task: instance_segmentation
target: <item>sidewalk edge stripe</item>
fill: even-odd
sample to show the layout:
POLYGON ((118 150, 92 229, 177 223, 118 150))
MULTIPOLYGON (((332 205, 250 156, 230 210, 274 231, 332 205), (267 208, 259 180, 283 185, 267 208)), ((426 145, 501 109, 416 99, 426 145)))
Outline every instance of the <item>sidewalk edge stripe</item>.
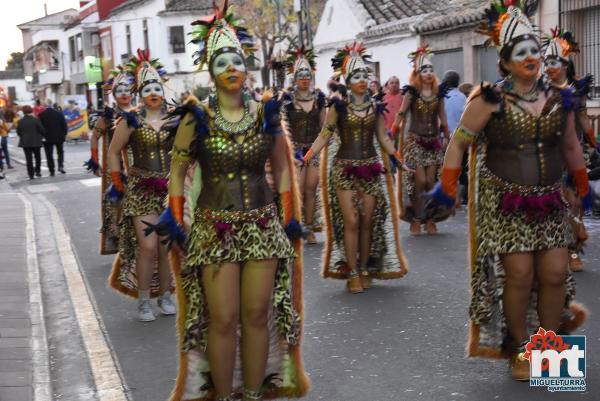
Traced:
POLYGON ((33 371, 33 401, 52 401, 52 395, 50 375, 49 356, 41 286, 36 243, 36 237, 34 225, 33 210, 31 202, 21 193, 16 193, 25 206, 27 263, 29 290, 30 316, 32 328, 31 339, 33 371))
POLYGON ((129 401, 127 388, 121 375, 117 360, 113 355, 101 318, 97 313, 92 296, 88 289, 88 284, 79 267, 72 245, 71 239, 54 205, 44 195, 38 195, 43 204, 47 207, 51 217, 53 229, 69 292, 87 353, 96 387, 97 394, 100 401, 129 401))

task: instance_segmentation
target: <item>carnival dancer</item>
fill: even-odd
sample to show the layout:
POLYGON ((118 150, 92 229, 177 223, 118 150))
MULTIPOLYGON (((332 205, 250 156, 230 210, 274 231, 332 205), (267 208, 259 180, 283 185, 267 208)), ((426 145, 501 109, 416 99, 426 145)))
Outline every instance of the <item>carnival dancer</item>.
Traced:
POLYGON ((536 10, 528 3, 494 1, 486 12, 487 20, 480 25, 478 32, 490 36, 488 43, 495 43, 500 55, 499 65, 505 79, 494 85, 484 84, 473 93, 445 155, 440 182, 431 193, 431 202, 454 208, 463 153, 470 147, 469 178, 469 259, 471 278, 470 326, 468 352, 470 356, 493 357, 511 357, 512 377, 517 380, 528 380, 530 369, 524 353, 524 346, 539 328, 567 333, 582 324, 586 314, 584 309, 573 302, 575 286, 568 269, 568 246, 572 240, 572 233, 568 223, 567 204, 561 193, 563 162, 574 179, 579 196, 587 202, 589 191, 588 178, 576 133, 571 92, 551 92, 538 77, 542 59, 539 40, 529 19, 536 10))
POLYGON ((125 72, 122 66, 118 66, 115 70, 111 71, 110 78, 104 86, 105 93, 113 95, 117 105, 116 110, 106 105, 103 114, 97 118, 93 128, 93 133, 90 143, 91 157, 85 164, 88 170, 101 177, 101 206, 100 253, 104 255, 117 253, 118 249, 120 205, 112 203, 106 195, 107 190, 111 183, 111 179, 108 167, 108 148, 114 134, 115 120, 121 117, 122 113, 130 110, 132 97, 130 87, 135 79, 132 75, 125 72), (98 143, 102 139, 102 164, 99 163, 99 156, 98 143))
MULTIPOLYGON (((321 167, 321 183, 326 232, 326 243, 324 248, 322 274, 327 278, 346 279, 348 290, 352 293, 358 293, 371 286, 371 278, 390 279, 403 277, 408 269, 399 240, 397 209, 389 163, 401 164, 400 157, 385 132, 384 105, 371 99, 367 91, 369 72, 365 63, 369 56, 365 55, 365 47, 360 43, 355 42, 337 51, 331 62, 337 74, 341 74, 351 90, 345 99, 334 95, 331 99, 332 104, 328 111, 324 128, 304 157, 302 163, 307 164, 324 148, 321 167), (339 147, 330 165, 328 161, 328 143, 335 131, 339 136, 339 147), (391 230, 393 244, 388 243, 387 234, 391 230), (382 148, 379 152, 375 146, 375 137, 382 148)), ((344 92, 343 88, 338 88, 336 93, 344 92)))
MULTIPOLYGON (((556 91, 567 90, 572 91, 577 103, 574 107, 576 131, 584 152, 584 157, 596 153, 596 140, 592 125, 587 114, 586 100, 593 80, 592 76, 588 75, 579 80, 575 75, 575 67, 572 59, 573 55, 579 52, 579 47, 572 33, 557 27, 551 30, 551 35, 547 37, 545 43, 546 49, 544 58, 545 72, 548 82, 556 91)), ((579 255, 588 236, 582 221, 583 211, 572 199, 576 199, 576 188, 569 184, 565 189, 567 199, 571 204, 575 203, 573 210, 572 225, 574 232, 575 241, 569 248, 569 265, 572 271, 578 272, 583 270, 583 263, 579 255)))
POLYGON ((280 123, 280 104, 275 97, 257 104, 244 89, 247 72, 246 59, 253 46, 253 41, 247 30, 240 26, 225 2, 221 9, 213 3, 214 15, 196 21, 192 39, 199 47, 195 62, 201 67, 206 64, 216 87, 216 92, 205 105, 189 102, 172 112, 183 116, 173 145, 169 187, 169 207, 154 230, 169 237, 177 245, 171 254, 177 286, 179 350, 179 372, 171 401, 232 400, 242 397, 244 401, 303 396, 308 390, 308 380, 304 370, 300 347, 302 331, 302 247, 298 193, 291 149, 280 123), (182 229, 184 200, 183 183, 187 166, 196 160, 201 170, 201 187, 187 243, 182 229), (265 170, 267 159, 272 166, 274 191, 268 183, 265 170), (278 194, 280 208, 274 200, 274 192, 278 194), (291 242, 286 231, 294 238, 291 242))
POLYGON ((405 161, 415 172, 405 171, 399 174, 398 197, 400 204, 400 217, 410 223, 410 234, 415 235, 421 234, 421 225, 425 225, 426 232, 431 235, 437 233, 436 221, 440 221, 448 217, 448 214, 425 214, 423 195, 434 187, 439 169, 443 160, 443 153, 448 143, 449 135, 444 103, 444 99, 447 93, 446 84, 438 84, 438 79, 434 72, 434 67, 431 60, 433 53, 426 45, 409 54, 413 67, 409 80, 409 85, 404 86, 402 91, 404 95, 403 102, 392 127, 392 134, 397 137, 401 152, 405 157, 405 161), (406 137, 404 137, 406 118, 410 113, 410 123, 406 137), (443 140, 440 136, 440 127, 443 134, 443 140))
POLYGON ((122 198, 122 218, 119 224, 119 252, 116 256, 109 282, 110 286, 124 294, 138 299, 138 320, 145 322, 156 320, 150 301, 150 297, 158 297, 158 305, 163 315, 175 315, 176 309, 171 299, 171 278, 166 247, 160 243, 157 234, 145 235, 146 223, 155 224, 164 208, 164 204, 167 194, 167 180, 170 164, 169 152, 173 143, 175 119, 162 120, 167 114, 163 84, 165 71, 157 59, 150 59, 148 50, 138 50, 137 57, 133 56, 125 66, 125 71, 136 77, 130 89, 132 93, 137 93, 143 103, 139 111, 122 112, 123 118, 117 123, 108 153, 108 162, 112 184, 109 191, 109 196, 113 202, 122 198), (132 152, 132 165, 128 168, 127 184, 123 183, 120 155, 127 146, 132 152))
MULTIPOLYGON (((325 96, 319 89, 312 89, 315 67, 315 56, 312 49, 306 49, 302 46, 299 48, 290 50, 287 62, 289 73, 293 75, 294 85, 294 92, 286 92, 283 96, 283 114, 285 126, 290 132, 296 157, 302 158, 306 153, 319 134, 323 126, 326 114, 325 101, 325 96)), ((303 221, 307 232, 307 244, 316 244, 316 239, 313 228, 316 209, 317 191, 319 180, 319 158, 312 158, 309 164, 305 167, 298 170, 298 180, 303 207, 304 217, 303 221)))

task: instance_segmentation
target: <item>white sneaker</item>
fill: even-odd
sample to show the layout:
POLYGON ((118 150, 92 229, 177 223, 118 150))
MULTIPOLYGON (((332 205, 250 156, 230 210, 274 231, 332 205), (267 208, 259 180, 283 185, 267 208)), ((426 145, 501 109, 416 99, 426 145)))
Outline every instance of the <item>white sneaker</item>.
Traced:
POLYGON ((156 318, 152 309, 151 305, 150 300, 140 300, 138 306, 138 320, 142 322, 150 322, 155 320, 156 318))
POLYGON ((176 314, 176 307, 171 298, 171 293, 168 291, 162 295, 158 297, 157 303, 163 315, 172 315, 176 314))

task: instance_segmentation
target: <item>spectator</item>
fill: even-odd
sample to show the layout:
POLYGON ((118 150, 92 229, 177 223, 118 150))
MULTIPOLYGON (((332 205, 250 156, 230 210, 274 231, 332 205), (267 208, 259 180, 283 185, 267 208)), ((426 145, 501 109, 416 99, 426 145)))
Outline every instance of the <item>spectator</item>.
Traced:
POLYGON ((39 115, 45 108, 41 103, 40 99, 36 99, 36 104, 33 109, 33 115, 36 117, 40 116, 39 115))
POLYGON ((43 138, 45 134, 44 129, 39 120, 32 115, 33 109, 27 105, 22 108, 24 116, 19 122, 17 129, 17 134, 19 137, 19 147, 23 148, 26 160, 28 174, 30 180, 34 179, 34 172, 36 177, 41 177, 41 158, 40 149, 43 143, 43 138), (34 168, 33 159, 35 156, 35 166, 34 168))
POLYGON ((401 106, 403 100, 403 96, 400 90, 400 82, 398 76, 391 76, 386 83, 386 92, 384 96, 383 100, 386 105, 387 110, 384 115, 386 128, 387 132, 391 130, 394 120, 401 106))
POLYGON ((54 147, 57 149, 58 163, 58 171, 63 174, 65 174, 64 165, 64 152, 63 147, 68 131, 67 123, 62 112, 60 112, 50 107, 49 107, 39 114, 39 119, 44 129, 45 133, 44 135, 45 139, 44 145, 48 168, 51 176, 55 176, 55 165, 53 157, 54 147))
POLYGON ((373 79, 369 84, 369 88, 373 97, 375 97, 379 96, 383 93, 382 88, 378 80, 377 79, 373 79))
POLYGON ((470 95, 473 89, 473 84, 469 83, 463 83, 459 85, 458 89, 468 98, 470 95))
POLYGON ((457 127, 465 107, 467 97, 458 88, 460 81, 460 76, 456 71, 450 70, 444 74, 443 82, 445 83, 449 90, 448 94, 444 102, 448 123, 448 131, 452 134, 457 127))
POLYGON ((0 158, 0 172, 4 171, 4 160, 6 163, 9 170, 13 168, 10 161, 10 157, 8 147, 8 133, 10 129, 9 122, 7 118, 7 114, 0 115, 0 152, 2 156, 0 158))

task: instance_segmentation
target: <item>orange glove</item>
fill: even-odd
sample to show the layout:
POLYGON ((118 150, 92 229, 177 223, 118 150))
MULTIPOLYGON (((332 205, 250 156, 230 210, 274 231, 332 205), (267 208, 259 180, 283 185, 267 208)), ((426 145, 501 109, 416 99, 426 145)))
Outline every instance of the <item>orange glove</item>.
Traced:
POLYGON ((588 176, 586 168, 580 168, 572 173, 573 178, 579 197, 584 198, 588 195, 589 191, 589 185, 588 176))
POLYGON ((590 127, 586 133, 586 134, 591 146, 595 148, 597 146, 597 142, 596 137, 594 134, 594 132, 593 127, 590 127))
POLYGON ((169 206, 175 218, 179 224, 183 226, 184 222, 183 216, 184 204, 184 196, 169 196, 169 206))
POLYGON ((283 209, 284 219, 284 227, 288 225, 288 223, 292 220, 293 216, 293 206, 292 195, 291 191, 287 191, 280 194, 281 200, 281 204, 283 209))
POLYGON ((392 138, 393 139, 395 140, 398 134, 399 128, 399 126, 395 124, 393 124, 391 128, 392 138))
POLYGON ((110 175, 114 186, 118 191, 123 192, 125 191, 123 183, 121 178, 121 174, 120 171, 116 171, 118 172, 111 172, 110 175))
POLYGON ((98 152, 98 148, 92 148, 91 151, 91 156, 95 163, 99 164, 98 152))
MULTIPOLYGON (((304 163, 307 164, 312 158, 314 153, 311 147, 306 153, 303 158, 304 163)), ((283 194, 282 195, 283 197, 283 194)))
POLYGON ((443 167, 440 174, 441 181, 441 185, 443 192, 447 195, 452 198, 456 198, 458 190, 458 179, 460 175, 461 171, 460 167, 455 168, 443 167))

